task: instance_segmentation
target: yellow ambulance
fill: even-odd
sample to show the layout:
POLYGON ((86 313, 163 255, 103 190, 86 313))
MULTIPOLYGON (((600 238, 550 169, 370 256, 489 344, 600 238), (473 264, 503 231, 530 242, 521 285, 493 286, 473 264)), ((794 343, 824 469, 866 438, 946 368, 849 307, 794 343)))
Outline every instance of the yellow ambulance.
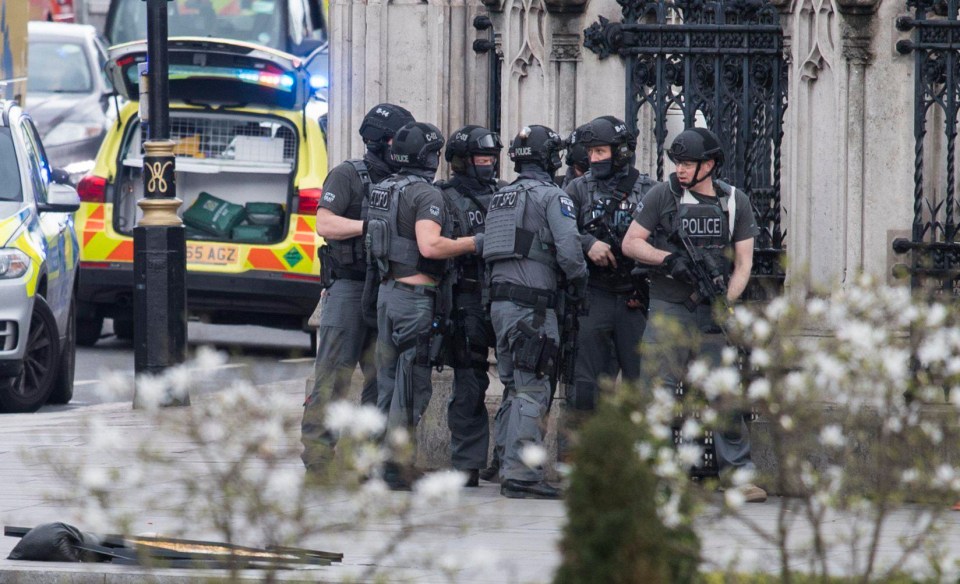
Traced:
MULTIPOLYGON (((187 240, 187 305, 190 316, 210 323, 251 324, 308 331, 307 320, 319 300, 320 285, 315 214, 327 168, 326 146, 319 122, 327 105, 313 98, 305 62, 298 57, 266 47, 233 40, 202 38, 173 38, 169 43, 170 135, 176 143, 176 193, 181 200, 187 240)), ((144 128, 138 116, 139 69, 146 60, 146 42, 138 41, 110 48, 107 71, 117 91, 128 101, 104 139, 93 170, 78 183, 81 206, 76 218, 80 249, 77 324, 77 343, 88 346, 98 341, 104 318, 113 319, 114 331, 121 339, 133 337, 133 230, 142 215, 137 204, 144 194, 143 157, 144 128)))

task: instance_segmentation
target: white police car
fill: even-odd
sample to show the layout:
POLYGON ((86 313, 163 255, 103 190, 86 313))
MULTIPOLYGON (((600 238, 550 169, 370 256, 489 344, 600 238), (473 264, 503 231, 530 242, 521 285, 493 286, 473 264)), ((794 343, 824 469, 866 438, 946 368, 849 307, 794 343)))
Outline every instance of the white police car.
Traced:
POLYGON ((75 290, 79 254, 73 214, 79 207, 79 198, 64 171, 51 169, 32 119, 14 102, 0 100, 0 412, 34 412, 46 403, 67 403, 72 398, 75 357, 75 290))

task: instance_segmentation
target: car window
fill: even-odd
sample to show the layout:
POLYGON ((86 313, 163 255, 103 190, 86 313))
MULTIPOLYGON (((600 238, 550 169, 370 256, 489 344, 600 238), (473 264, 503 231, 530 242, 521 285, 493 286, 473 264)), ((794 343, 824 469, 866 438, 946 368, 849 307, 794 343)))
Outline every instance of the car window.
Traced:
POLYGON ((23 201, 22 188, 17 155, 10 127, 0 127, 0 201, 23 201))
POLYGON ((27 118, 21 120, 20 126, 28 164, 30 171, 30 180, 38 203, 45 203, 47 199, 47 187, 49 183, 49 172, 45 157, 36 137, 34 128, 27 118))
POLYGON ((27 86, 29 92, 52 93, 90 93, 93 89, 93 74, 82 44, 56 42, 30 41, 28 53, 28 75, 27 86))
POLYGON ((102 39, 98 37, 94 37, 94 45, 96 49, 97 70, 102 78, 103 82, 107 88, 112 88, 112 82, 106 71, 105 65, 108 59, 108 53, 107 48, 102 39))
MULTIPOLYGON (((216 0, 174 0, 168 3, 168 36, 195 36, 224 38, 256 43, 282 50, 286 50, 283 34, 283 20, 286 15, 286 0, 252 0, 245 2, 227 2, 216 0)), ((114 0, 114 16, 107 34, 113 44, 117 44, 146 39, 146 12, 143 0, 114 0)))

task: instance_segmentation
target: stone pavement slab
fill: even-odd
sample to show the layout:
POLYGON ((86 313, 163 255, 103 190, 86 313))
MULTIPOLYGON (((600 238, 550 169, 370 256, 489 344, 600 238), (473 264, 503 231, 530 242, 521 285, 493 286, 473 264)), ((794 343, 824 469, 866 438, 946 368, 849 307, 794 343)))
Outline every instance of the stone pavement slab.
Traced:
MULTIPOLYGON (((299 546, 344 553, 342 564, 282 572, 280 581, 336 582, 362 578, 373 565, 392 582, 462 582, 499 584, 550 581, 561 559, 557 549, 566 517, 562 501, 507 500, 499 495, 498 485, 483 483, 476 489, 464 489, 458 502, 421 508, 414 518, 415 529, 386 559, 381 551, 406 524, 397 517, 376 517, 362 524, 343 526, 313 536, 299 546)), ((117 460, 102 460, 82 433, 84 418, 95 417, 126 433, 140 432, 148 422, 143 412, 134 411, 127 402, 69 407, 44 413, 0 416, 0 521, 4 525, 32 526, 51 521, 65 521, 85 531, 95 531, 85 524, 81 502, 53 503, 45 495, 66 492, 52 468, 25 455, 52 450, 65 451, 97 464, 116 464, 117 460)), ((111 584, 151 582, 180 584, 225 574, 217 571, 177 570, 149 571, 139 567, 109 565, 29 562, 0 559, 0 583, 111 584)), ((736 558, 742 570, 774 571, 778 566, 775 546, 734 519, 717 516, 720 497, 697 527, 704 542, 704 555, 714 565, 725 566, 736 558)), ((130 532, 142 535, 171 535, 196 539, 217 539, 214 534, 185 526, 176 509, 137 509, 135 503, 128 508, 139 511, 130 532)), ((881 561, 889 565, 896 563, 900 549, 899 536, 919 530, 913 507, 895 511, 881 542, 881 561)), ((350 516, 351 494, 343 492, 324 493, 311 510, 318 524, 330 525, 350 516)), ((775 496, 766 503, 746 508, 751 520, 772 530, 783 501, 775 496)), ((262 392, 282 392, 293 412, 299 409, 303 398, 303 379, 258 387, 262 392)), ((205 462, 196 448, 185 442, 169 445, 183 456, 185 471, 203 472, 205 462)), ((938 539, 946 549, 960 549, 960 513, 950 516, 946 531, 938 539)), ((865 549, 863 543, 837 548, 830 561, 841 574, 854 551, 865 549)), ((0 536, 0 558, 6 558, 18 539, 0 536)), ((263 572, 245 571, 244 581, 262 581, 263 572)), ((382 496, 393 502, 403 501, 407 494, 387 493, 382 496)), ((300 459, 291 457, 284 466, 300 471, 300 459)), ((803 545, 810 533, 798 530, 795 545, 803 545)), ((158 493, 174 483, 161 481, 154 486, 158 493)), ((831 518, 838 530, 844 525, 845 517, 831 518)), ((806 560, 798 557, 793 566, 804 569, 806 560)))

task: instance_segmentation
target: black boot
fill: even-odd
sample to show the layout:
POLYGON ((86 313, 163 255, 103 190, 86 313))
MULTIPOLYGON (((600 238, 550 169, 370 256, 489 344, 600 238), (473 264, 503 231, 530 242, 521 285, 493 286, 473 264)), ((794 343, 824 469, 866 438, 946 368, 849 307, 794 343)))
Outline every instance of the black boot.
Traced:
POLYGON ((499 462, 495 457, 491 464, 491 465, 479 471, 479 478, 488 482, 499 482, 499 462))
POLYGON ((405 469, 399 464, 392 462, 385 462, 383 470, 383 480, 391 491, 410 491, 412 486, 412 481, 409 477, 405 469))
POLYGON ((509 498, 532 499, 560 499, 562 496, 562 492, 545 481, 523 481, 512 479, 505 479, 501 485, 501 495, 509 498))
POLYGON ((480 471, 477 469, 470 469, 472 470, 461 471, 467 473, 467 478, 464 484, 465 487, 478 487, 479 485, 480 471))

